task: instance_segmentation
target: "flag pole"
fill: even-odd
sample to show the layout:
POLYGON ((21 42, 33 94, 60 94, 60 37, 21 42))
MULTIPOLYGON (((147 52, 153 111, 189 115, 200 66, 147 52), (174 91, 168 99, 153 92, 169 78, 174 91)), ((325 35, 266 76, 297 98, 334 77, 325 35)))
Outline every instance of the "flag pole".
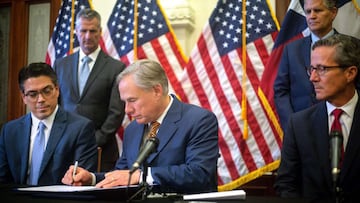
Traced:
POLYGON ((242 96, 242 115, 241 115, 244 122, 244 126, 243 137, 245 140, 248 138, 248 125, 247 114, 247 110, 246 87, 246 83, 247 77, 246 78, 247 69, 246 71, 247 62, 246 64, 247 59, 246 54, 247 49, 246 51, 247 46, 246 41, 246 0, 243 0, 242 3, 242 22, 243 20, 242 27, 242 65, 243 69, 242 82, 242 89, 243 87, 242 96))
POLYGON ((138 31, 138 0, 134 0, 134 41, 133 48, 134 56, 134 60, 135 62, 138 58, 137 50, 138 38, 138 33, 137 35, 138 31))
POLYGON ((71 8, 71 19, 72 19, 70 23, 71 23, 70 26, 70 41, 69 46, 70 44, 69 53, 67 54, 72 54, 73 52, 73 48, 74 36, 73 38, 74 32, 74 23, 76 19, 75 18, 75 1, 72 1, 71 8))

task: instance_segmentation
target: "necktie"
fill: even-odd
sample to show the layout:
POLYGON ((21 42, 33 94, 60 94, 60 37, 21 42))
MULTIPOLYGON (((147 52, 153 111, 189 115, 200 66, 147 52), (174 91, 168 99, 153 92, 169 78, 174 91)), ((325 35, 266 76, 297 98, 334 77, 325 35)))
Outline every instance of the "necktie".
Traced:
MULTIPOLYGON (((334 120, 331 127, 331 131, 336 131, 341 133, 342 136, 342 130, 340 121, 340 117, 343 112, 343 110, 341 109, 334 109, 332 112, 332 113, 334 116, 334 120)), ((341 151, 340 166, 341 166, 344 155, 344 149, 343 145, 341 151)))
POLYGON ((30 177, 29 181, 30 185, 36 185, 38 184, 38 180, 40 169, 41 163, 43 158, 45 142, 45 135, 44 131, 46 127, 44 123, 42 122, 40 122, 38 126, 38 132, 35 138, 33 146, 32 156, 30 173, 30 177))
POLYGON ((83 90, 89 75, 90 71, 89 64, 92 60, 90 57, 86 56, 82 58, 82 65, 80 69, 80 72, 78 80, 79 82, 79 91, 80 95, 82 94, 83 90))
POLYGON ((156 137, 157 131, 160 125, 160 123, 156 121, 152 121, 154 122, 151 122, 151 126, 150 131, 148 137, 156 137))

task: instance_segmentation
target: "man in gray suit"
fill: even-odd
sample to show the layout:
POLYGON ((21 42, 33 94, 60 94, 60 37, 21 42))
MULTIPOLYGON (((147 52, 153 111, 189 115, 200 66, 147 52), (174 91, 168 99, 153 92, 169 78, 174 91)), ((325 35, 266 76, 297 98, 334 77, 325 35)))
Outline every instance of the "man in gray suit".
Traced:
POLYGON ((124 115, 124 104, 120 99, 119 92, 117 91, 116 76, 126 67, 123 63, 105 54, 100 48, 99 43, 101 36, 101 18, 98 12, 90 9, 83 9, 78 13, 76 21, 76 33, 81 49, 76 53, 55 61, 54 68, 59 78, 60 94, 60 104, 65 110, 77 113, 90 119, 95 123, 96 133, 96 141, 98 146, 102 148, 101 171, 108 171, 114 167, 119 155, 115 134, 122 123, 124 115), (81 70, 88 71, 87 76, 83 76, 81 70))

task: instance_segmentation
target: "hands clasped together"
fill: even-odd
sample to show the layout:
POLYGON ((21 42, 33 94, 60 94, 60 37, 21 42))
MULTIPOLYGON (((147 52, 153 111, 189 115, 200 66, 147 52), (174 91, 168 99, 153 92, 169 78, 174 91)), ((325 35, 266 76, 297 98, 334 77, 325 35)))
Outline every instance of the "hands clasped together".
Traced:
MULTIPOLYGON (((72 164, 67 171, 62 179, 62 183, 69 185, 78 186, 91 185, 96 182, 96 181, 92 179, 96 177, 95 176, 87 170, 80 167, 77 167, 75 174, 74 172, 74 167, 72 164)), ((116 186, 128 185, 128 181, 130 177, 129 172, 129 170, 113 170, 115 171, 107 172, 105 175, 105 179, 104 179, 96 184, 95 186, 99 188, 108 188, 116 186)), ((138 184, 140 179, 140 170, 136 170, 133 174, 132 173, 130 185, 137 184, 138 184)))

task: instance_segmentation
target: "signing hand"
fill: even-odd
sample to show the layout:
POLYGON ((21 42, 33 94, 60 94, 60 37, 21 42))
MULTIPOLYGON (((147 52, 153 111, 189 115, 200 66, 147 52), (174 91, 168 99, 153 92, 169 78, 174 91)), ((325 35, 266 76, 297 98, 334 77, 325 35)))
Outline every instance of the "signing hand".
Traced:
POLYGON ((62 179, 62 183, 66 184, 67 185, 81 186, 84 185, 91 185, 92 181, 92 176, 90 172, 80 167, 77 167, 76 171, 74 174, 74 165, 71 165, 67 171, 62 179), (73 175, 75 174, 75 176, 73 175))

